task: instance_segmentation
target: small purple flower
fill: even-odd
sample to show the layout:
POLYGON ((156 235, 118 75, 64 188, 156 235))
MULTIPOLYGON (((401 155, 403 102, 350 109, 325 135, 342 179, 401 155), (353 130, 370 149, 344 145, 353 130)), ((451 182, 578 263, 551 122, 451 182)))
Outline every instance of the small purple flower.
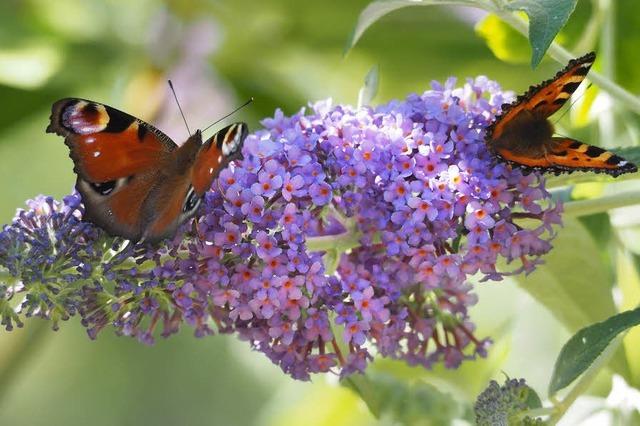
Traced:
POLYGON ((370 328, 369 323, 365 321, 354 321, 345 325, 344 338, 345 342, 350 343, 357 345, 362 345, 366 340, 366 333, 370 328))
POLYGON ((484 206, 480 203, 476 201, 471 201, 467 206, 467 215, 465 219, 465 227, 470 230, 476 226, 480 226, 485 229, 489 229, 493 227, 495 223, 495 219, 492 217, 491 213, 493 213, 492 209, 488 206, 484 206))
POLYGON ((76 193, 59 203, 48 197, 37 197, 0 232, 0 267, 8 278, 0 284, 2 301, 20 301, 18 306, 0 302, 0 322, 9 330, 33 314, 57 322, 79 314, 91 339, 108 327, 149 345, 158 335, 168 337, 187 324, 198 337, 232 332, 296 379, 309 380, 310 374, 330 371, 343 376, 365 370, 374 353, 428 368, 440 363, 451 369, 477 356, 485 356, 490 340, 476 338, 468 309, 478 301, 468 280, 476 273, 484 280, 500 280, 507 275, 532 272, 549 250, 563 207, 552 202, 542 177, 535 172, 527 175, 496 160, 483 143, 485 128, 508 98, 495 83, 481 77, 456 88, 454 78, 420 95, 370 108, 319 102, 289 117, 278 111, 244 141, 243 157, 222 170, 205 197, 197 223, 186 223, 172 240, 154 246, 111 238, 82 218, 84 209, 76 193))
POLYGON ((252 198, 250 202, 242 205, 241 210, 242 214, 246 216, 250 221, 255 222, 261 222, 264 211, 265 200, 262 196, 257 195, 252 198))
POLYGON ((278 246, 278 242, 275 237, 268 234, 264 231, 259 231, 256 236, 256 242, 259 244, 256 250, 256 254, 261 258, 267 260, 276 257, 282 253, 282 249, 278 246))
POLYGON ((306 193, 304 189, 304 178, 300 175, 292 175, 288 171, 285 175, 284 182, 282 186, 282 197, 287 201, 291 201, 293 197, 303 197, 306 193))
POLYGON ((313 204, 320 206, 328 204, 331 200, 333 196, 332 189, 328 184, 324 183, 315 183, 310 186, 309 192, 312 198, 313 204))

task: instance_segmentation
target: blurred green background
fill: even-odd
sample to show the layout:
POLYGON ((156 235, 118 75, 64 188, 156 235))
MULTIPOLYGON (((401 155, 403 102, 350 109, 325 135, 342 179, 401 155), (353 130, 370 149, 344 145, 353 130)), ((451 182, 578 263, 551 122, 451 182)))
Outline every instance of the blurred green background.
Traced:
MULTIPOLYGON (((233 117, 255 128, 278 107, 290 115, 310 101, 332 97, 334 101, 354 104, 367 71, 377 63, 380 67, 380 89, 375 103, 428 89, 430 80, 485 74, 517 93, 553 74, 561 65, 548 60, 534 71, 527 65, 529 48, 514 36, 506 42, 522 46, 524 54, 512 64, 497 59, 473 27, 484 15, 475 9, 431 7, 405 9, 389 15, 369 29, 354 50, 343 58, 343 46, 367 0, 166 1, 84 0, 2 0, 0 10, 0 222, 7 223, 24 200, 41 193, 61 197, 73 188, 72 164, 61 138, 44 133, 52 102, 65 96, 83 97, 113 105, 153 123, 180 143, 187 135, 165 81, 172 78, 191 128, 207 126, 252 95, 256 102, 233 117)), ((180 335, 148 347, 106 331, 92 342, 74 317, 57 332, 39 329, 38 320, 28 322, 24 330, 0 333, 0 370, 5 378, 0 393, 0 425, 362 425, 375 423, 363 403, 333 378, 316 377, 312 384, 292 381, 244 343, 225 335, 196 340, 187 328, 180 335)), ((423 378, 463 400, 472 401, 490 378, 502 379, 501 370, 513 377, 525 376, 536 390, 545 389, 555 357, 569 334, 564 325, 511 281, 478 285, 480 301, 472 317, 479 325, 478 336, 492 335, 496 341, 489 358, 452 372, 411 369, 400 363, 378 362, 373 368, 402 377, 423 378)), ((639 26, 626 21, 623 42, 618 43, 620 61, 615 73, 628 89, 640 88, 635 64, 623 54, 637 46, 639 26)), ((577 49, 591 11, 591 2, 581 3, 560 38, 577 49)), ((490 26, 484 32, 496 41, 490 26)))

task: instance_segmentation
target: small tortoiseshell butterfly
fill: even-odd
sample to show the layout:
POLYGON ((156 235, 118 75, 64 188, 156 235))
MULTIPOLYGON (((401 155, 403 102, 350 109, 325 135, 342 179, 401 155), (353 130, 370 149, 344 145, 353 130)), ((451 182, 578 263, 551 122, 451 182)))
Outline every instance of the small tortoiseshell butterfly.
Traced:
POLYGON ((603 172, 614 176, 637 171, 636 165, 607 150, 564 137, 553 137, 554 129, 548 117, 561 108, 585 78, 595 59, 595 53, 591 52, 579 58, 571 60, 565 68, 557 73, 555 77, 529 89, 526 93, 518 97, 514 103, 502 105, 502 112, 486 130, 486 142, 491 150, 504 160, 523 169, 536 170, 558 174, 579 171, 603 172))
POLYGON ((64 137, 77 175, 76 188, 81 195, 85 208, 84 219, 94 223, 110 234, 136 241, 142 240, 153 242, 173 235, 180 224, 194 215, 213 180, 229 161, 239 157, 242 145, 248 133, 246 123, 235 123, 219 131, 203 143, 200 129, 179 147, 165 134, 148 123, 106 105, 83 99, 69 98, 57 101, 52 107, 52 113, 47 131, 64 137))

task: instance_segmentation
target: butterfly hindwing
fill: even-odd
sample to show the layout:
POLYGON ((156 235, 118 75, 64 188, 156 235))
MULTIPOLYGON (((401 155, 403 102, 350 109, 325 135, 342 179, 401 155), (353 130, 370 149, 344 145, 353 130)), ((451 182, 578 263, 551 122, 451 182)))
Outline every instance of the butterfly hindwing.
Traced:
POLYGON ((146 241, 156 241, 164 237, 172 235, 180 223, 194 215, 201 201, 201 197, 194 197, 187 174, 177 175, 166 176, 162 179, 158 179, 154 187, 150 192, 143 208, 144 233, 143 236, 146 241))
POLYGON ((75 98, 61 99, 53 105, 51 118, 47 131, 65 137, 65 142, 71 150, 70 155, 74 163, 74 171, 85 180, 96 183, 108 182, 156 168, 159 162, 168 158, 170 153, 177 147, 170 138, 154 127, 130 115, 111 107, 96 102, 75 98))
POLYGON ((99 186, 101 191, 96 190, 97 185, 78 177, 76 188, 80 193, 85 207, 84 219, 97 225, 111 235, 117 235, 135 241, 141 238, 143 230, 143 218, 140 213, 143 209, 146 200, 157 179, 157 175, 153 173, 146 173, 116 180, 114 185, 108 182, 109 186, 99 186))
POLYGON ((587 144, 568 138, 553 137, 547 149, 547 158, 550 163, 549 167, 558 169, 562 171, 576 170, 597 172, 604 172, 616 176, 625 173, 637 171, 637 167, 616 154, 596 146, 587 144))

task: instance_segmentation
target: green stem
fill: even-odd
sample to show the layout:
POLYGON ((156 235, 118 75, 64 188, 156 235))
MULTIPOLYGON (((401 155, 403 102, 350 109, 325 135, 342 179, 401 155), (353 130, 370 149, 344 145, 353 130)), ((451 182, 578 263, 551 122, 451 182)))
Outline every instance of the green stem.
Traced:
POLYGON ((322 251, 335 250, 339 253, 342 253, 348 250, 359 246, 360 244, 359 240, 361 236, 360 232, 348 231, 341 234, 335 235, 320 236, 307 238, 306 242, 307 248, 309 252, 322 251))
POLYGON ((549 420, 549 424, 553 425, 557 423, 576 400, 580 396, 589 388, 599 372, 606 366, 620 345, 624 337, 624 333, 616 337, 607 347, 602 353, 591 365, 580 378, 564 399, 554 404, 555 408, 554 412, 549 420))
POLYGON ((593 199, 568 202, 564 204, 564 214, 575 217, 584 216, 604 212, 616 208, 640 204, 640 190, 627 192, 593 199))
POLYGON ((43 320, 39 321, 30 321, 29 328, 24 331, 26 335, 15 344, 8 356, 0 367, 0 403, 4 400, 9 392, 11 385, 15 379, 23 370, 37 350, 36 347, 44 342, 44 337, 49 335, 46 331, 50 330, 50 322, 43 320))
POLYGON ((552 407, 542 407, 538 408, 527 410, 519 414, 519 418, 522 420, 526 417, 535 418, 543 416, 549 416, 553 414, 554 412, 554 408, 552 407))
MULTIPOLYGON (((640 114, 640 99, 634 95, 604 76, 594 71, 590 71, 589 75, 589 79, 616 99, 623 103, 630 109, 639 114, 640 114)), ((491 11, 499 15, 502 20, 510 25, 516 30, 528 38, 529 30, 529 23, 519 16, 502 8, 491 9, 491 11)), ((554 59, 560 63, 565 64, 577 56, 553 41, 548 50, 548 54, 554 59)))
MULTIPOLYGON (((563 174, 559 176, 549 176, 546 180, 545 186, 547 189, 564 187, 581 183, 612 183, 612 178, 605 174, 596 174, 580 173, 578 174, 563 174)), ((635 180, 640 179, 640 175, 636 173, 629 173, 617 177, 615 182, 618 183, 624 181, 635 180)))

